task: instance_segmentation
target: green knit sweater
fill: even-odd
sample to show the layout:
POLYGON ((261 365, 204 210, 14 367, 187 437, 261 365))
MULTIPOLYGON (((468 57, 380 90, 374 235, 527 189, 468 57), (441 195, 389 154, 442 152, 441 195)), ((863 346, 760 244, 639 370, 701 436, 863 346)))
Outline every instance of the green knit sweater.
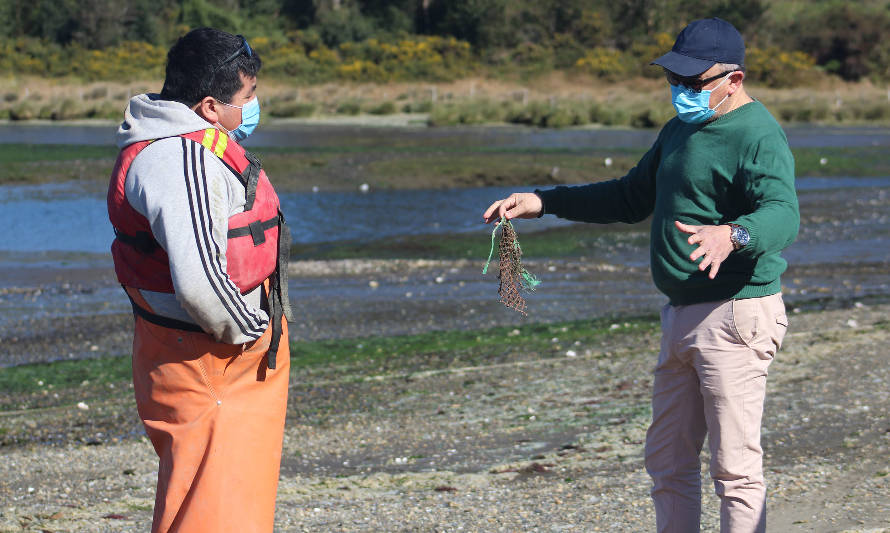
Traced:
POLYGON ((537 192, 542 199, 545 213, 573 220, 600 223, 622 222, 635 223, 652 216, 650 250, 652 275, 656 286, 677 306, 733 298, 739 299, 770 295, 780 291, 780 276, 788 265, 779 253, 794 241, 799 227, 799 209, 794 184, 794 162, 784 132, 762 104, 754 101, 705 124, 687 124, 675 118, 665 125, 654 144, 633 169, 623 178, 584 186, 558 188, 537 192), (695 247, 687 243, 688 236, 675 228, 674 220, 689 224, 704 225, 739 224, 748 230, 751 239, 747 246, 730 254, 720 267, 713 281, 688 258, 695 247))

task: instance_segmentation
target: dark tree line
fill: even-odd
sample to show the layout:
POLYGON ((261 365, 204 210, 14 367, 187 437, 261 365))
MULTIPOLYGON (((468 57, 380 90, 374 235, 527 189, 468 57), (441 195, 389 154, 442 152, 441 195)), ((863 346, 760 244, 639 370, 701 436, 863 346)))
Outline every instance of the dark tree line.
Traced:
POLYGON ((673 36, 691 19, 717 15, 734 23, 745 35, 751 45, 801 51, 813 56, 824 69, 848 80, 871 76, 883 79, 890 77, 890 40, 882 35, 890 23, 890 0, 812 0, 808 2, 753 0, 464 0, 0 0, 0 39, 36 38, 60 44, 100 49, 127 41, 144 41, 165 47, 190 28, 208 25, 248 35, 283 39, 296 30, 308 32, 328 46, 371 38, 385 40, 411 34, 453 36, 469 42, 480 59, 495 57, 501 52, 530 43, 550 49, 580 49, 602 46, 625 50, 661 31, 673 36))

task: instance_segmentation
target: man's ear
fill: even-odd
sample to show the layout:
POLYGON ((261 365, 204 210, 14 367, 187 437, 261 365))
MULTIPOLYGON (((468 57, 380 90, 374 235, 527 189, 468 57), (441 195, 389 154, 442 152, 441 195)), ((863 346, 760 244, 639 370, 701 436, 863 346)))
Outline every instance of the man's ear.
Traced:
POLYGON ((192 108, 196 113, 210 123, 215 124, 219 122, 219 113, 218 115, 220 104, 211 96, 206 96, 192 108))
POLYGON ((741 70, 737 70, 730 74, 730 80, 729 95, 731 95, 741 88, 743 81, 745 77, 745 72, 741 70))

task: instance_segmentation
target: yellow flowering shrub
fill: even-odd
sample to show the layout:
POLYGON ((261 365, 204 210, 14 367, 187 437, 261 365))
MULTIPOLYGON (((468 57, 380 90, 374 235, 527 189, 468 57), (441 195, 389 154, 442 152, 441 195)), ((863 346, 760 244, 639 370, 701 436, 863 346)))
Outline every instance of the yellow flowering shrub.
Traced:
POLYGON ((804 84, 813 80, 817 73, 815 66, 815 59, 806 53, 798 51, 787 51, 778 47, 769 47, 767 48, 749 48, 746 52, 746 74, 749 79, 763 83, 771 87, 786 87, 804 84))
POLYGON ((355 81, 385 81, 386 75, 385 71, 378 65, 370 61, 358 60, 352 61, 354 62, 342 64, 337 67, 337 74, 339 78, 355 81))
POLYGON ((651 62, 671 50, 675 38, 665 32, 659 32, 654 35, 651 40, 635 42, 630 48, 629 53, 636 59, 637 71, 642 75, 648 77, 659 77, 663 75, 662 68, 650 65, 651 62))
POLYGON ((633 70, 633 59, 621 52, 612 48, 600 47, 596 47, 588 51, 584 56, 578 59, 575 64, 576 68, 593 76, 611 79, 626 75, 633 70))
POLYGON ((336 52, 326 47, 323 46, 311 51, 308 55, 309 59, 314 62, 323 67, 334 67, 340 63, 340 57, 336 52))
POLYGON ((317 64, 309 59, 303 47, 298 44, 288 43, 288 44, 275 48, 265 53, 258 50, 262 59, 264 72, 274 72, 289 77, 295 77, 304 76, 313 71, 317 68, 317 64))
POLYGON ((249 40, 250 47, 258 53, 263 58, 273 49, 273 45, 271 41, 268 37, 262 36, 254 37, 249 40))
POLYGON ((380 81, 423 79, 454 79, 466 74, 472 66, 472 56, 469 43, 452 38, 446 38, 435 36, 419 36, 409 39, 404 39, 394 43, 382 42, 376 39, 370 39, 360 42, 350 42, 341 44, 337 49, 347 68, 338 68, 338 76, 352 79, 359 67, 379 77, 380 81), (366 63, 374 64, 377 69, 370 69, 366 63))
POLYGON ((125 80, 134 79, 148 75, 152 77, 162 76, 166 55, 165 50, 148 43, 130 41, 114 47, 107 48, 103 50, 86 50, 72 47, 75 52, 72 58, 72 74, 77 75, 89 80, 125 80))
MULTIPOLYGON (((313 32, 295 31, 279 37, 256 36, 250 39, 251 45, 264 61, 263 74, 272 77, 286 77, 302 83, 312 83, 342 80, 385 82, 418 80, 447 81, 471 75, 481 67, 469 43, 450 37, 414 35, 389 42, 374 38, 358 42, 345 42, 334 48, 326 47, 313 32)), ((54 77, 75 76, 88 81, 108 80, 121 81, 162 77, 167 48, 143 42, 126 42, 100 50, 90 50, 77 45, 62 46, 48 41, 30 38, 0 40, 0 74, 13 75, 21 74, 54 77)), ((593 76, 610 79, 636 75, 659 76, 661 70, 648 66, 649 62, 670 49, 674 39, 666 33, 658 33, 649 38, 637 41, 626 51, 604 46, 584 49, 568 35, 555 37, 552 47, 528 42, 488 60, 489 72, 534 74, 551 70, 555 64, 569 66, 593 76)), ((772 48, 749 48, 746 63, 749 79, 774 87, 804 84, 819 75, 814 58, 805 53, 772 48)))
POLYGON ((117 46, 99 50, 89 50, 76 45, 63 47, 56 44, 34 39, 17 39, 0 43, 0 72, 11 74, 25 74, 56 77, 74 75, 90 81, 97 80, 128 80, 143 77, 157 77, 163 75, 163 67, 166 57, 166 50, 144 42, 125 42, 117 46))

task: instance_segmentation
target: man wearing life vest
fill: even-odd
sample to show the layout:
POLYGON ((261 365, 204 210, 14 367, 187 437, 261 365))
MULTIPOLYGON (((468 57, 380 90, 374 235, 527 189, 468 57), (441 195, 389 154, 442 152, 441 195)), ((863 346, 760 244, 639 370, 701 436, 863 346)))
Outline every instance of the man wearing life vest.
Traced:
POLYGON ((135 319, 133 371, 137 409, 160 460, 152 532, 272 532, 281 453, 289 371, 287 272, 288 231, 279 209, 279 201, 258 160, 238 144, 254 130, 260 116, 255 81, 262 62, 243 37, 203 27, 182 36, 169 52, 162 94, 142 94, 131 99, 116 137, 121 151, 111 177, 108 195, 109 215, 116 234, 112 249, 116 273, 133 305, 135 319))

